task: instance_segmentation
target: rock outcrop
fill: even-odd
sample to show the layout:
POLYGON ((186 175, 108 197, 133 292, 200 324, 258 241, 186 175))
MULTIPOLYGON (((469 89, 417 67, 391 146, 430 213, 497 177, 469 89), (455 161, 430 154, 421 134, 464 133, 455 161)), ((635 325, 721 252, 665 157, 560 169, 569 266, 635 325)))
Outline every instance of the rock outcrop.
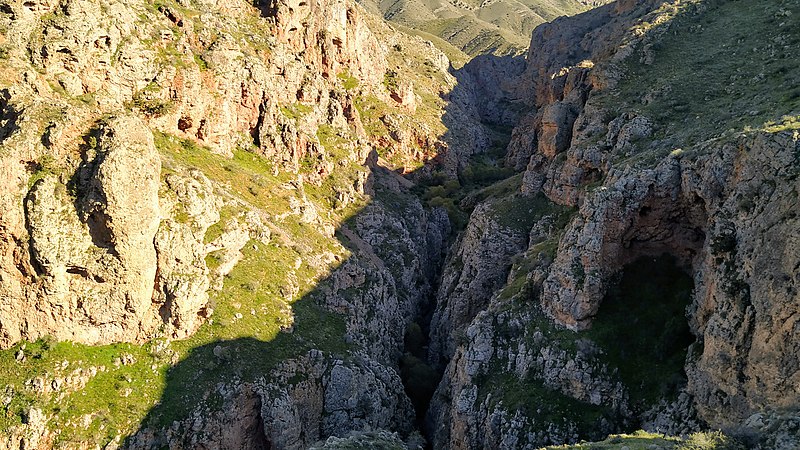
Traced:
POLYGON ((451 358, 466 327, 478 313, 487 306, 488 299, 503 286, 511 266, 510 258, 524 249, 528 236, 524 232, 503 226, 492 214, 491 204, 482 204, 475 209, 468 225, 445 267, 437 295, 436 309, 431 322, 430 360, 436 364, 441 364, 451 358))
MULTIPOLYGON (((280 171, 303 173, 306 180, 318 186, 343 161, 364 162, 369 151, 354 98, 372 94, 391 102, 383 82, 388 57, 357 7, 344 2, 275 2, 258 6, 204 2, 201 16, 185 5, 106 4, 77 0, 36 5, 6 2, 9 70, 28 70, 27 75, 4 91, 3 114, 8 117, 3 145, 11 152, 4 162, 10 181, 4 223, 7 260, 2 331, 4 346, 50 334, 92 344, 149 338, 164 322, 175 338, 190 335, 208 314, 206 290, 212 280, 203 258, 218 248, 204 246, 205 231, 219 220, 220 195, 198 175, 165 177, 169 195, 159 207, 160 166, 149 127, 161 140, 166 133, 207 146, 215 153, 229 156, 249 139, 280 171), (143 117, 145 122, 107 123, 91 128, 86 124, 102 112, 129 109, 143 117), (276 33, 256 33, 240 43, 232 34, 261 22, 276 33), (24 203, 18 199, 28 179, 38 179, 24 203), (354 142, 330 135, 329 128, 346 137, 355 126, 354 142), (333 140, 349 152, 334 156, 333 140), (84 300, 95 295, 109 295, 109 300, 84 300), (357 93, 341 87, 352 79, 357 93), (30 283, 34 274, 44 275, 42 282, 30 283), (26 44, 25 32, 37 37, 26 44), (33 258, 25 258, 29 241, 33 258), (79 197, 70 202, 67 192, 79 197), (36 138, 44 126, 44 138, 36 138)), ((230 242, 232 255, 247 241, 230 242)), ((440 146, 433 139, 425 145, 440 146)))
POLYGON ((36 283, 25 287, 25 303, 4 304, 3 333, 12 342, 24 337, 37 338, 48 333, 59 339, 69 339, 92 343, 124 339, 127 335, 139 340, 157 327, 151 301, 156 268, 156 253, 153 243, 159 223, 158 191, 161 166, 151 134, 141 121, 129 118, 117 118, 101 125, 97 131, 96 147, 86 149, 83 162, 72 179, 67 184, 50 173, 34 183, 25 201, 25 212, 31 252, 30 264, 35 272, 36 283), (68 184, 74 193, 74 200, 68 193, 68 184))
MULTIPOLYGON (((255 383, 230 384, 222 382, 210 395, 218 397, 223 404, 220 410, 196 409, 188 419, 175 422, 165 430, 143 429, 125 444, 128 449, 147 449, 164 445, 175 446, 234 449, 239 448, 271 448, 304 449, 329 436, 345 437, 353 431, 377 429, 389 429, 406 437, 412 429, 409 400, 404 393, 397 373, 381 364, 363 358, 350 361, 334 360, 320 351, 311 351, 305 356, 285 363, 255 383)), ((230 346, 216 352, 231 362, 237 362, 230 346)))

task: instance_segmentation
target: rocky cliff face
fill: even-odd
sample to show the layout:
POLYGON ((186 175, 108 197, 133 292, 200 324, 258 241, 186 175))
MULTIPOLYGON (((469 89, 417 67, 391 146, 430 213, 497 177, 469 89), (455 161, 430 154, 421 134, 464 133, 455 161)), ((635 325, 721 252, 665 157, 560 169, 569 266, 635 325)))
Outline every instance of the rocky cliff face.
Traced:
POLYGON ((425 41, 400 34, 349 2, 129 2, 71 0, 2 3, 2 150, 3 190, 0 334, 7 359, 2 448, 201 446, 231 448, 305 448, 324 438, 361 430, 388 429, 404 440, 413 432, 413 411, 397 371, 406 326, 422 312, 432 293, 450 225, 445 211, 423 207, 409 190, 412 184, 392 170, 420 164, 446 150, 440 94, 456 84, 443 54, 425 41), (411 58, 396 49, 415 48, 411 58))
MULTIPOLYGON (((525 195, 544 195, 558 204, 577 207, 579 212, 544 244, 537 231, 503 268, 477 242, 464 239, 454 255, 473 254, 498 273, 482 294, 479 308, 469 296, 440 292, 436 318, 458 312, 464 316, 432 332, 465 336, 447 352, 452 356, 429 413, 434 445, 456 448, 525 448, 591 438, 637 426, 669 433, 684 433, 707 426, 737 428, 758 410, 794 408, 798 401, 796 320, 797 296, 796 221, 798 136, 791 126, 772 125, 757 111, 743 121, 721 111, 695 111, 677 127, 671 122, 682 118, 665 110, 688 111, 691 93, 680 92, 679 83, 688 83, 688 72, 665 72, 679 52, 668 51, 681 39, 694 39, 690 65, 714 39, 726 45, 731 35, 711 18, 734 13, 735 6, 721 2, 619 2, 573 18, 560 19, 536 29, 517 96, 537 108, 514 129, 505 164, 525 170, 521 190, 525 195), (626 339, 645 339, 623 328, 647 326, 644 311, 617 325, 616 338, 607 346, 609 310, 624 289, 635 289, 632 306, 652 301, 651 310, 662 308, 647 292, 648 280, 625 277, 637 267, 650 267, 638 275, 653 279, 674 266, 692 276, 694 289, 675 319, 688 324, 683 339, 671 334, 668 341, 692 344, 677 357, 674 385, 648 395, 633 375, 647 358, 639 354, 617 355, 626 339), (645 259, 670 254, 675 265, 648 266, 645 259), (745 122, 755 123, 742 132, 734 127, 745 122), (730 128, 704 128, 704 123, 730 128), (687 33, 703 29, 696 37, 687 33)), ((774 118, 797 110, 797 103, 755 94, 753 108, 775 108, 774 118)), ((768 51, 788 36, 779 28, 753 44, 768 51)), ((735 68, 694 66, 720 77, 733 86, 735 68)), ((445 281, 468 272, 449 265, 442 276, 445 281)), ((469 227, 483 221, 483 208, 475 208, 469 227)), ((641 349, 669 360, 661 345, 641 349)), ((762 13, 782 15, 784 10, 773 4, 762 13)), ((788 47, 778 46, 772 53, 790 58, 788 47)), ((706 91, 705 101, 715 104, 717 94, 706 91)), ((481 283, 481 275, 465 277, 472 284, 481 283)), ((506 243, 501 230, 489 234, 506 243)), ((775 87, 750 85, 759 92, 775 87)), ((434 358, 441 352, 434 339, 434 358)))
POLYGON ((140 121, 121 117, 105 124, 98 130, 97 147, 87 151, 86 158, 73 177, 74 189, 78 193, 73 201, 68 194, 66 185, 59 182, 56 176, 47 174, 34 183, 26 197, 25 210, 30 237, 31 265, 41 282, 33 298, 38 307, 25 309, 13 304, 4 305, 4 328, 13 340, 18 340, 27 328, 62 339, 78 340, 90 343, 124 339, 126 334, 139 339, 155 328, 151 300, 156 270, 156 250, 153 245, 159 224, 158 190, 161 165, 150 131, 140 121))
MULTIPOLYGON (((300 179, 319 186, 343 160, 364 161, 368 152, 355 98, 370 97, 393 103, 383 83, 388 58, 356 7, 343 3, 263 4, 258 11, 245 5, 205 3, 197 10, 178 4, 160 6, 70 1, 35 4, 6 3, 7 72, 28 74, 4 90, 6 169, 9 175, 4 222, 6 251, 5 284, 4 345, 48 335, 92 344, 149 338, 162 323, 172 327, 175 337, 189 335, 203 318, 209 274, 202 260, 216 245, 199 246, 208 227, 217 222, 222 203, 200 175, 181 178, 180 173, 163 180, 169 194, 159 207, 159 181, 162 169, 149 128, 203 145, 217 153, 230 156, 241 146, 256 144, 254 152, 270 159, 278 173, 302 172, 300 179), (99 115, 128 109, 144 117, 144 122, 129 118, 96 121, 99 115), (268 26, 274 34, 250 33, 255 26, 268 26), (169 215, 188 216, 191 227, 169 215), (28 35, 36 37, 24 46, 28 35)), ((254 238, 264 226, 251 226, 254 238)), ((341 192, 342 200, 353 193, 341 192)))

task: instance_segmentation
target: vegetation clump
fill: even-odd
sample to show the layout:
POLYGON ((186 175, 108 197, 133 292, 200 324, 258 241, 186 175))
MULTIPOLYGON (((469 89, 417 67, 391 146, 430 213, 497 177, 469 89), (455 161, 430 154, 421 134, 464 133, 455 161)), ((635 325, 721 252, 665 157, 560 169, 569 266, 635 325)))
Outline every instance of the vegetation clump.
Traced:
POLYGON ((140 111, 144 114, 151 117, 159 117, 170 113, 175 109, 175 105, 172 101, 163 99, 158 96, 161 89, 157 83, 151 82, 143 89, 134 95, 130 106, 140 111))
POLYGON ((691 300, 694 280, 677 265, 672 255, 664 254, 657 257, 643 257, 624 267, 619 281, 607 294, 590 329, 584 333, 601 346, 610 365, 618 370, 620 378, 628 388, 631 402, 634 406, 645 409, 661 398, 672 398, 686 382, 683 370, 688 348, 695 340, 689 329, 686 312, 691 300))
POLYGON ((422 423, 441 376, 426 361, 425 337, 422 329, 416 322, 412 322, 407 328, 404 340, 405 353, 399 361, 400 373, 406 392, 414 406, 418 421, 422 423))
POLYGON ((673 437, 639 430, 631 434, 624 434, 612 435, 602 441, 596 442, 589 442, 570 445, 550 446, 542 450, 640 450, 744 450, 743 446, 732 438, 718 431, 700 432, 694 433, 686 437, 673 437))

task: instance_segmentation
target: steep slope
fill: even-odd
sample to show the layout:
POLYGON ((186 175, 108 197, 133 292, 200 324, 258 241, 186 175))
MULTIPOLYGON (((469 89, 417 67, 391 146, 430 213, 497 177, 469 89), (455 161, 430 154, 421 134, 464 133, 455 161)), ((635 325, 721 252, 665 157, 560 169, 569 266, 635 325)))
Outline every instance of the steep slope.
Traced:
MULTIPOLYGON (((773 429, 792 429, 800 399, 798 363, 798 206, 800 151, 797 127, 800 101, 794 92, 798 75, 788 69, 797 59, 798 1, 776 1, 750 5, 727 1, 620 2, 536 28, 517 96, 535 109, 514 129, 506 158, 508 168, 525 170, 516 202, 501 194, 474 208, 467 232, 449 258, 438 294, 431 345, 432 361, 449 361, 429 414, 434 446, 452 448, 528 448, 587 439, 640 427, 665 433, 683 433, 719 426, 741 434, 750 448, 774 448, 776 441, 764 425, 762 410, 774 415, 773 429), (544 195, 551 202, 578 210, 565 221, 554 205, 527 207, 522 201, 544 195), (535 211, 514 235, 512 223, 503 225, 501 211, 535 211)), ((798 440, 783 432, 779 448, 794 448, 798 440)))
MULTIPOLYGON (((424 208, 397 171, 412 170, 438 154, 451 156, 441 164, 456 171, 460 153, 477 152, 482 130, 473 131, 479 142, 451 148, 443 120, 444 96, 455 89, 447 58, 429 42, 399 33, 347 1, 251 2, 67 0, 34 2, 0 1, 1 84, 0 161, 3 177, 0 243, 0 372, 4 380, 0 448, 170 447, 305 448, 329 436, 370 429, 387 429, 413 441, 414 413, 398 373, 405 327, 427 307, 449 231, 448 214, 441 208, 424 208)), ((449 108, 447 117, 466 131, 474 124, 467 98, 449 108)))

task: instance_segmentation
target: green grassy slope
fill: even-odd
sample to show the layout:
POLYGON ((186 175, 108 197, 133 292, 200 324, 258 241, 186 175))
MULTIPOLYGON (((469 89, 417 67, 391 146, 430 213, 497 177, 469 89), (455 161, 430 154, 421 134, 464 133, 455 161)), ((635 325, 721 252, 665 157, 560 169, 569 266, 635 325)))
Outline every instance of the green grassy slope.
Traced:
MULTIPOLYGON (((796 69, 800 54, 800 0, 781 0, 755 3, 740 1, 682 1, 665 34, 651 41, 649 57, 640 57, 640 51, 628 58, 623 68, 625 75, 616 89, 599 92, 590 101, 610 112, 609 118, 624 112, 647 116, 654 124, 653 136, 640 142, 640 148, 654 151, 662 156, 676 149, 685 149, 709 139, 722 138, 751 130, 777 131, 800 128, 800 73, 796 69)), ((640 26, 642 32, 658 35, 660 26, 646 23, 640 26)), ((657 157, 648 150, 640 158, 657 157)))
POLYGON ((684 438, 674 437, 668 437, 658 434, 638 431, 632 434, 613 435, 600 442, 583 443, 570 445, 547 447, 546 450, 554 450, 558 449, 569 450, 621 450, 625 449, 632 450, 738 450, 742 448, 731 439, 719 432, 706 432, 693 434, 684 438))

